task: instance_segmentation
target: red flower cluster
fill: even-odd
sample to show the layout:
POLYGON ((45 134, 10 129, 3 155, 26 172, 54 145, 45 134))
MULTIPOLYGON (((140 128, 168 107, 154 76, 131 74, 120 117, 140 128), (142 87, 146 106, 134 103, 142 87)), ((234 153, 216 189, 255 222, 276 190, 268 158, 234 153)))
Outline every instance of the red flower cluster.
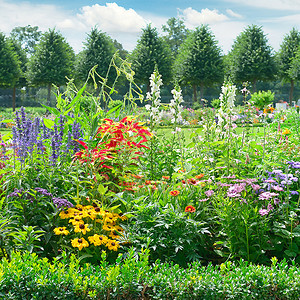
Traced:
MULTIPOLYGON (((138 122, 136 122, 132 119, 126 117, 121 120, 122 121, 116 122, 110 119, 104 119, 104 123, 99 127, 94 141, 91 141, 91 144, 96 146, 89 150, 88 144, 79 140, 76 141, 84 148, 75 154, 75 159, 83 163, 90 163, 94 169, 94 173, 98 173, 103 176, 103 180, 114 182, 116 184, 124 180, 121 174, 134 174, 136 166, 136 161, 141 153, 140 148, 148 148, 144 144, 152 134, 138 122), (127 165, 129 169, 125 169, 127 165)), ((133 188, 131 186, 126 188, 133 188)), ((114 190, 116 186, 114 185, 114 190)))

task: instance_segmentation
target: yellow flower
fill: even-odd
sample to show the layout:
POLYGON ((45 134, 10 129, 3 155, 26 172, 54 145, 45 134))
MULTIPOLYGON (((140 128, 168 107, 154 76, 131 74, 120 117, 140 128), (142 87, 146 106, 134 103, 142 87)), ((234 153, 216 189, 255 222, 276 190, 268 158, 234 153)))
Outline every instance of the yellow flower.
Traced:
POLYGON ((284 135, 290 134, 291 132, 289 129, 285 128, 285 130, 281 133, 284 135))
POLYGON ((80 224, 84 224, 84 221, 80 218, 74 217, 76 218, 71 218, 69 221, 69 223, 72 223, 74 227, 75 226, 76 226, 80 224))
POLYGON ((67 229, 66 231, 66 227, 59 227, 57 228, 56 228, 53 230, 56 235, 68 235, 70 233, 67 229))
POLYGON ((118 242, 114 240, 108 240, 107 244, 105 245, 107 246, 109 250, 117 251, 120 246, 118 242))
POLYGON ((74 239, 71 241, 72 245, 74 248, 77 247, 78 247, 79 250, 82 250, 82 248, 90 246, 89 245, 89 243, 83 238, 78 238, 74 239))
POLYGON ((105 245, 107 243, 108 239, 107 237, 102 235, 95 234, 92 236, 88 237, 89 241, 95 245, 96 246, 105 245))
POLYGON ((103 230, 108 231, 114 231, 115 229, 115 227, 110 225, 111 224, 104 224, 103 226, 103 230))
POLYGON ((63 219, 71 218, 72 216, 72 211, 70 208, 66 210, 62 210, 59 215, 60 218, 63 219))
POLYGON ((80 224, 76 225, 74 230, 76 233, 80 233, 80 232, 85 235, 87 231, 90 231, 90 229, 89 229, 87 224, 80 224))
POLYGON ((109 235, 109 237, 113 238, 114 239, 119 239, 121 234, 122 236, 123 234, 122 233, 114 231, 111 231, 109 235))
POLYGON ((118 218, 118 216, 114 216, 114 214, 110 213, 108 213, 107 215, 106 213, 105 222, 112 223, 114 223, 118 218))

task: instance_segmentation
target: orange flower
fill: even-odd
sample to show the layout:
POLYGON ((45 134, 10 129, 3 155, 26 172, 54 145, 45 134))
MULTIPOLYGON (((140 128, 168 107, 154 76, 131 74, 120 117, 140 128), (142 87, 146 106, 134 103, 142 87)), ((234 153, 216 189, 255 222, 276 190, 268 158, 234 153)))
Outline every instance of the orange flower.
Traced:
POLYGON ((285 130, 281 133, 284 135, 290 134, 291 132, 289 129, 285 128, 285 130))
POLYGON ((168 180, 170 179, 170 176, 162 176, 163 179, 168 180))
POLYGON ((204 175, 204 174, 198 174, 200 175, 196 175, 195 177, 196 179, 200 179, 205 176, 204 175))
POLYGON ((172 196, 176 196, 179 195, 180 191, 176 190, 172 190, 174 191, 170 191, 170 193, 168 193, 172 196))
POLYGON ((192 213, 196 211, 195 207, 194 207, 190 205, 188 206, 186 206, 185 211, 185 212, 189 212, 192 213))

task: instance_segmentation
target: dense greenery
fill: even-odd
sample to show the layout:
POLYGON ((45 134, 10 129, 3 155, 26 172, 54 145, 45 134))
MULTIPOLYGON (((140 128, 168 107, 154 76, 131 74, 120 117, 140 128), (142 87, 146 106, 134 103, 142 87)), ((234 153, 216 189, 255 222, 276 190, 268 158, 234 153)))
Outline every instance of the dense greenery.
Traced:
POLYGON ((38 85, 47 85, 48 89, 47 104, 50 105, 50 96, 52 84, 58 86, 65 85, 68 80, 67 77, 70 78, 74 71, 74 65, 75 55, 73 50, 61 34, 52 29, 42 35, 41 39, 36 49, 35 54, 30 58, 28 66, 27 76, 30 83, 38 85))
POLYGON ((253 86, 253 92, 256 92, 256 82, 259 80, 265 81, 274 79, 276 72, 276 65, 272 48, 268 44, 267 38, 263 32, 262 28, 256 25, 252 25, 247 27, 236 39, 233 44, 232 49, 228 55, 230 74, 235 81, 242 82, 250 81, 253 86))
POLYGON ((277 263, 276 258, 272 259, 272 263, 269 267, 250 264, 242 260, 237 263, 227 262, 218 266, 209 265, 205 267, 198 263, 194 263, 186 269, 181 268, 177 265, 157 261, 153 264, 148 264, 148 251, 142 251, 136 256, 130 251, 126 256, 118 258, 115 264, 109 266, 105 260, 106 255, 102 252, 102 260, 98 266, 86 265, 82 267, 75 257, 68 258, 63 254, 62 259, 51 262, 45 259, 40 259, 35 255, 14 253, 11 261, 2 260, 0 266, 0 296, 6 299, 48 299, 52 298, 59 299, 151 299, 294 299, 299 299, 300 287, 300 269, 295 266, 288 266, 285 262, 277 263))
POLYGON ((197 28, 189 34, 183 45, 180 48, 180 53, 176 58, 174 70, 176 80, 182 85, 192 85, 194 92, 194 101, 197 102, 197 86, 200 86, 200 97, 203 98, 203 90, 204 86, 210 86, 215 83, 223 81, 223 65, 221 51, 212 33, 207 26, 202 26, 197 28))
POLYGON ((132 67, 135 73, 135 77, 138 83, 148 84, 150 75, 154 72, 155 67, 159 68, 159 71, 163 78, 166 83, 171 80, 171 67, 172 63, 171 52, 166 42, 160 37, 158 35, 157 29, 152 27, 149 24, 143 31, 141 36, 137 43, 137 45, 131 55, 132 67))
MULTIPOLYGON (((129 54, 118 41, 112 39, 105 33, 95 27, 87 35, 83 50, 76 55, 76 64, 72 71, 76 82, 84 83, 91 69, 97 65, 96 72, 103 78, 107 78, 108 85, 113 85, 112 81, 116 75, 114 68, 110 68, 111 59, 117 49, 122 59, 127 59, 135 72, 136 81, 145 94, 149 90, 148 79, 156 64, 166 85, 163 91, 163 96, 167 97, 173 87, 167 83, 180 81, 185 99, 190 99, 190 108, 192 104, 192 95, 193 95, 195 108, 205 104, 195 101, 198 96, 197 86, 200 86, 200 98, 208 100, 209 105, 213 99, 217 98, 219 88, 223 78, 229 76, 239 84, 247 81, 254 90, 274 90, 276 100, 289 98, 290 102, 297 99, 299 92, 296 84, 300 71, 300 53, 296 55, 298 47, 298 31, 294 28, 286 35, 277 54, 271 49, 261 27, 254 25, 248 26, 236 39, 229 54, 224 55, 220 50, 209 27, 201 26, 193 30, 188 30, 182 19, 173 17, 168 20, 162 27, 163 35, 159 36, 157 29, 147 25, 142 31, 141 36, 134 50, 129 54), (182 47, 188 35, 196 37, 202 29, 203 40, 193 48, 191 40, 182 47), (180 51, 180 56, 175 60, 180 46, 187 51, 180 51), (207 67, 211 67, 212 72, 207 72, 207 67), (171 66, 175 66, 174 71, 171 73, 171 66), (287 81, 291 84, 288 92, 287 81), (191 74, 197 75, 193 80, 191 74)), ((16 92, 18 105, 21 97, 30 100, 30 105, 37 100, 33 97, 39 97, 39 103, 45 103, 43 97, 49 100, 50 84, 58 85, 65 90, 65 81, 61 84, 60 74, 52 71, 51 82, 39 81, 34 81, 30 72, 23 63, 22 57, 18 54, 21 61, 23 75, 21 80, 13 91, 0 91, 5 94, 16 92), (48 85, 48 92, 44 89, 48 85), (41 90, 36 92, 40 86, 41 90), (31 87, 33 83, 35 87, 31 87)), ((17 27, 12 30, 10 37, 21 46, 31 60, 35 60, 37 46, 40 41, 42 34, 38 27, 29 25, 24 27, 17 27)), ((115 98, 120 99, 126 93, 128 89, 123 80, 119 80, 115 87, 119 89, 119 94, 114 94, 115 98)), ((3 98, 2 103, 3 107, 8 105, 3 98)), ((55 56, 61 56, 58 51, 55 56)), ((93 92, 99 94, 99 89, 93 92)), ((95 83, 91 79, 89 83, 95 83)), ((12 89, 15 84, 11 84, 12 89)), ((109 89, 105 89, 107 94, 109 89)))

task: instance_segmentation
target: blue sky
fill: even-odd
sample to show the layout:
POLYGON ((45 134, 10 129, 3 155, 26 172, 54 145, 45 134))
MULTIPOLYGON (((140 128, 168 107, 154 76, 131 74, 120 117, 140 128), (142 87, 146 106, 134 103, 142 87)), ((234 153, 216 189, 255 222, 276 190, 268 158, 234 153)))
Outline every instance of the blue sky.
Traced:
POLYGON ((261 26, 271 45, 277 52, 284 36, 294 27, 300 31, 300 0, 182 0, 155 0, 145 1, 141 0, 117 1, 91 1, 75 0, 71 1, 57 0, 29 0, 25 1, 19 0, 0 0, 0 31, 8 35, 14 27, 27 25, 38 26, 43 31, 54 28, 61 32, 77 53, 81 50, 87 33, 95 26, 123 44, 124 48, 130 51, 134 49, 142 28, 151 22, 161 34, 161 26, 171 17, 179 17, 183 19, 188 29, 192 29, 202 24, 208 24, 225 54, 229 51, 236 36, 249 25, 254 24, 261 26))

